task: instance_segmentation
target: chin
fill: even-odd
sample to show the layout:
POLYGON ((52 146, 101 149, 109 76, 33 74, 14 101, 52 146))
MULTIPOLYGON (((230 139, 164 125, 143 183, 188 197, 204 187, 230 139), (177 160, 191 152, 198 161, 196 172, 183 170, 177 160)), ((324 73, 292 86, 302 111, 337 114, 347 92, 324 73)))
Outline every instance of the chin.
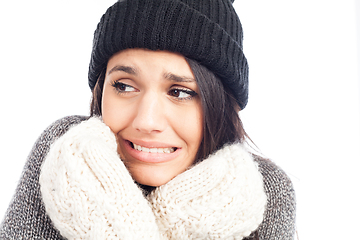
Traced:
POLYGON ((137 176, 134 176, 133 174, 133 179, 137 182, 143 185, 155 187, 158 187, 163 185, 170 181, 173 177, 169 178, 161 177, 157 178, 157 177, 137 176))
POLYGON ((163 185, 167 183, 169 181, 136 181, 136 182, 146 186, 154 187, 158 187, 163 185))
POLYGON ((136 171, 131 171, 130 169, 132 168, 129 168, 129 170, 134 180, 138 183, 148 186, 156 187, 164 185, 180 173, 181 172, 172 173, 168 170, 164 169, 155 169, 158 167, 149 167, 152 168, 151 171, 141 171, 143 170, 139 169, 136 171))

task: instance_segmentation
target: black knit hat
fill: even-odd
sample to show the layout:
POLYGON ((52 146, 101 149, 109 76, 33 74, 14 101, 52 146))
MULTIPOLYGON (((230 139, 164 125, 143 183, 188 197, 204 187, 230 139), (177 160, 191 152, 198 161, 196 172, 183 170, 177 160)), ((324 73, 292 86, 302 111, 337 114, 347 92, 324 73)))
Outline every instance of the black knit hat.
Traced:
POLYGON ((89 87, 93 89, 101 71, 105 68, 110 57, 119 51, 130 48, 144 48, 152 50, 166 50, 179 53, 202 64, 218 76, 222 81, 224 85, 231 89, 235 98, 242 109, 246 106, 248 98, 248 64, 242 50, 242 29, 240 21, 232 5, 232 0, 120 0, 107 10, 101 19, 94 34, 93 47, 89 69, 89 87))

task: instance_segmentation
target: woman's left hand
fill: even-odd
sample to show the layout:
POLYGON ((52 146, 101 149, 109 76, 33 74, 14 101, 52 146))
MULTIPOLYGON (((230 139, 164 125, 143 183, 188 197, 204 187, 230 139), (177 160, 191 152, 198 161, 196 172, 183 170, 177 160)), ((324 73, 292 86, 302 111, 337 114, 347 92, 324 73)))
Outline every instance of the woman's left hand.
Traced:
POLYGON ((165 185, 159 187, 148 196, 149 201, 152 205, 160 231, 169 239, 242 239, 250 235, 252 231, 256 230, 262 221, 267 199, 264 190, 262 177, 255 164, 252 157, 244 148, 241 144, 234 144, 225 147, 185 172, 179 175, 165 185))

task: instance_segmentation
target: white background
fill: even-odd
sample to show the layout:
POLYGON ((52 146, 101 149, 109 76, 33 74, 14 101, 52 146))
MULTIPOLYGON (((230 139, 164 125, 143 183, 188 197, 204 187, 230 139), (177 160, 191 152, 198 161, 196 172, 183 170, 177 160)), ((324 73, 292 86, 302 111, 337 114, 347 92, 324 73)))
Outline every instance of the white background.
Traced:
MULTIPOLYGON (((244 51, 250 64, 250 93, 249 104, 241 114, 247 132, 263 153, 283 168, 293 180, 297 196, 297 226, 300 239, 356 239, 360 210, 359 172, 360 148, 360 93, 357 29, 359 25, 359 4, 352 0, 303 0, 299 1, 279 0, 235 0, 235 6, 244 27, 244 51)), ((0 218, 2 219, 16 186, 27 156, 33 144, 44 128, 58 118, 74 114, 87 115, 90 98, 90 91, 87 84, 87 70, 90 57, 93 32, 102 14, 115 0, 65 0, 61 1, 41 0, 1 1, 0 6, 0 115, 0 189, 0 218)))

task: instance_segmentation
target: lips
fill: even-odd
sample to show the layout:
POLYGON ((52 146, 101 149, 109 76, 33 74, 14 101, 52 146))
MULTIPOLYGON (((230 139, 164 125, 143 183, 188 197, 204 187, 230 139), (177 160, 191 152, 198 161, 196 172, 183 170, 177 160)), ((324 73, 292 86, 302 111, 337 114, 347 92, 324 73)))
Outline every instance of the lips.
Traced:
POLYGON ((148 153, 172 153, 177 150, 175 149, 177 148, 172 147, 166 148, 149 148, 145 147, 132 143, 132 147, 137 150, 140 151, 148 153))
POLYGON ((182 149, 175 147, 169 147, 164 144, 160 143, 137 142, 136 144, 126 139, 124 142, 125 151, 133 158, 140 161, 150 163, 157 163, 170 161, 178 157, 182 149))

